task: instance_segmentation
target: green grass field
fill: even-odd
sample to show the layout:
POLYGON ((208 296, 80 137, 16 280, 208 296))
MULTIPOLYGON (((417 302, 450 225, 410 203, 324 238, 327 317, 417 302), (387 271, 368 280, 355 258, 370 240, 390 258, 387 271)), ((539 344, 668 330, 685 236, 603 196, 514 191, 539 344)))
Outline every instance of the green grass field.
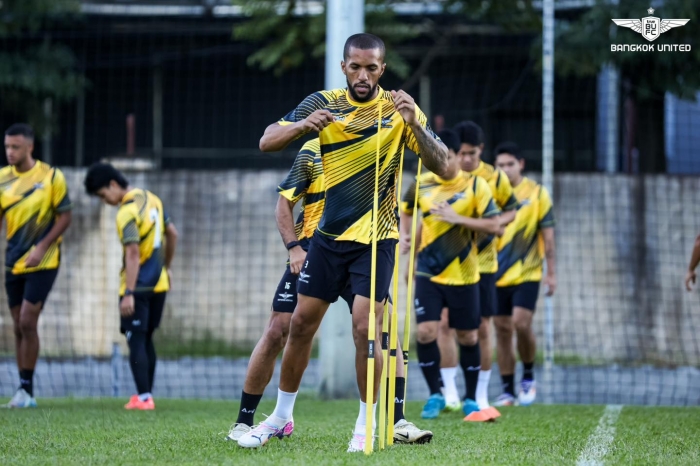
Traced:
MULTIPOLYGON (((218 401, 158 400, 156 412, 127 412, 121 408, 125 400, 105 399, 41 399, 38 410, 0 410, 0 463, 28 465, 51 464, 227 464, 235 465, 312 464, 448 465, 477 464, 575 464, 584 450, 604 411, 605 406, 538 406, 503 409, 499 422, 484 424, 464 423, 458 414, 444 414, 435 421, 419 420, 420 402, 407 404, 409 419, 435 432, 433 443, 426 445, 397 445, 369 456, 345 453, 359 405, 354 401, 325 402, 306 399, 298 401, 295 411, 296 430, 292 438, 284 441, 274 440, 260 450, 244 450, 222 439, 234 419, 238 403, 218 401)), ((700 464, 700 408, 652 408, 625 406, 615 424, 614 438, 604 458, 605 464, 700 464)), ((270 402, 263 402, 258 413, 270 413, 273 407, 270 402)))

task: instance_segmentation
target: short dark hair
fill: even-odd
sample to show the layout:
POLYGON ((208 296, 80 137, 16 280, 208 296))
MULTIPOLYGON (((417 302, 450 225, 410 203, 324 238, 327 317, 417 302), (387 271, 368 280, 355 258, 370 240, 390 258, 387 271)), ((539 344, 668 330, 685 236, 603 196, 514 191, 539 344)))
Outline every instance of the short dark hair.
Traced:
POLYGON ((29 125, 24 123, 17 123, 10 126, 5 132, 5 136, 24 136, 25 138, 34 141, 34 132, 33 128, 29 125))
POLYGON ((461 143, 469 144, 473 146, 479 146, 484 143, 484 134, 482 129, 479 125, 472 121, 462 121, 455 126, 454 129, 459 136, 461 143))
POLYGON ((347 39, 344 46, 343 55, 345 61, 348 57, 350 52, 350 48, 356 48, 362 50, 379 49, 381 59, 383 60, 386 52, 385 45, 382 39, 372 34, 366 33, 359 33, 351 36, 347 39))
POLYGON ((128 188, 128 181, 121 172, 108 163, 95 163, 89 167, 85 177, 84 184, 86 191, 89 195, 96 195, 99 190, 108 186, 113 179, 116 183, 123 188, 128 188))
POLYGON ((506 141, 507 142, 502 142, 498 145, 494 151, 494 158, 503 153, 509 154, 513 156, 519 160, 523 160, 524 158, 518 145, 514 142, 506 141))
POLYGON ((459 153, 461 144, 458 134, 454 131, 449 129, 439 131, 438 136, 440 138, 447 148, 452 150, 456 153, 459 153))

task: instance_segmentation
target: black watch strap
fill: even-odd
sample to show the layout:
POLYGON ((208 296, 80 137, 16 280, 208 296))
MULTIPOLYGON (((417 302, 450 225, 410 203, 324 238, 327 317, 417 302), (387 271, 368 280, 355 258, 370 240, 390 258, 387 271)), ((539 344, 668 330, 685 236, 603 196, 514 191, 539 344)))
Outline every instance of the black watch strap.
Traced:
POLYGON ((124 296, 127 296, 134 295, 134 290, 126 289, 124 293, 124 296))
POLYGON ((297 240, 293 241, 292 241, 286 244, 286 249, 289 250, 297 246, 301 246, 301 242, 297 240))

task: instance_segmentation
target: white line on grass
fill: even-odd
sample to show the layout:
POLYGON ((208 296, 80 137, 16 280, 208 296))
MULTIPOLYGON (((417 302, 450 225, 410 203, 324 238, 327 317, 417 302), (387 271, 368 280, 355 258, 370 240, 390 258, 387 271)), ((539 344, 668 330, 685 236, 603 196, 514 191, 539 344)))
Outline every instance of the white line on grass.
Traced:
POLYGON ((586 446, 580 455, 576 466, 593 466, 602 465, 609 448, 613 441, 615 436, 615 424, 619 416, 622 409, 622 405, 607 405, 597 427, 589 438, 586 446))

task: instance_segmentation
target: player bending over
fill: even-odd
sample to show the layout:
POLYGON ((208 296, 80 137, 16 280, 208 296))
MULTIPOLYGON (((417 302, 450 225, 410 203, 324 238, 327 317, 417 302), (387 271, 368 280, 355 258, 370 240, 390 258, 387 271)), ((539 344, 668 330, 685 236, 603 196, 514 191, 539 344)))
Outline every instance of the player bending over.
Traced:
MULTIPOLYGON (((283 241, 290 254, 287 268, 279 284, 273 299, 272 311, 269 323, 251 355, 241 397, 238 417, 226 438, 237 441, 254 427, 254 416, 265 389, 272 377, 276 358, 285 346, 288 335, 292 313, 297 303, 297 282, 300 271, 305 261, 309 244, 322 214, 325 200, 325 185, 323 176, 319 140, 316 138, 304 144, 297 156, 289 173, 278 189, 279 195, 276 211, 276 220, 283 241), (302 209, 295 225, 293 217, 293 207, 301 199, 302 209)), ((403 356, 399 346, 397 361, 394 438, 398 443, 409 443, 415 440, 417 430, 404 418, 403 407, 405 380, 403 373, 403 356)), ((349 285, 341 295, 351 310, 353 303, 352 292, 349 285)), ((281 437, 290 437, 295 427, 291 419, 284 427, 281 437)), ((432 434, 428 431, 420 431, 422 435, 432 434)))
MULTIPOLYGON (((427 125, 427 120, 409 95, 402 91, 388 93, 377 85, 385 69, 385 48, 381 39, 370 34, 355 34, 346 41, 341 66, 349 84, 347 88, 313 93, 277 123, 269 126, 260 141, 262 151, 279 151, 299 137, 310 132, 319 132, 324 176, 326 183, 324 212, 311 242, 298 282, 298 304, 292 316, 289 336, 284 352, 277 404, 273 414, 256 428, 239 438, 239 446, 258 447, 281 434, 290 420, 301 379, 308 364, 314 336, 329 305, 339 297, 349 281, 354 299, 352 311, 353 331, 356 353, 356 371, 361 400, 360 409, 348 452, 363 451, 365 446, 365 426, 374 409, 365 405, 369 350, 368 337, 370 306, 374 306, 376 317, 375 347, 380 349, 381 321, 384 302, 387 298, 393 270, 395 248, 398 237, 395 186, 399 161, 406 146, 420 155, 427 168, 441 175, 445 171, 447 154, 445 147, 427 125), (372 218, 377 147, 380 151, 379 207, 377 227, 376 301, 370 304, 372 218)), ((382 367, 381 351, 375 355, 375 400, 378 392, 382 367)))
POLYGON ((170 268, 175 252, 177 240, 177 230, 164 210, 161 200, 151 192, 130 186, 123 174, 107 163, 96 163, 89 168, 84 183, 88 194, 97 196, 108 205, 119 206, 116 220, 119 237, 123 247, 123 264, 119 296, 119 306, 121 318, 120 332, 125 334, 130 352, 130 366, 138 394, 132 396, 126 405, 125 409, 150 410, 155 409, 152 393, 156 366, 156 354, 152 336, 161 322, 167 292, 170 288, 170 268))
MULTIPOLYGON (((479 289, 481 320, 479 331, 479 342, 481 358, 481 368, 479 372, 476 394, 476 401, 480 409, 488 409, 488 387, 490 379, 493 354, 490 334, 492 317, 496 314, 497 304, 495 273, 498 269, 496 245, 497 239, 493 234, 478 232, 476 236, 480 272, 479 289)), ((515 217, 518 204, 507 176, 500 170, 485 162, 481 158, 484 146, 484 135, 480 126, 470 121, 464 121, 455 126, 454 131, 459 135, 461 144, 459 153, 464 171, 483 178, 487 181, 497 207, 503 212, 500 216, 501 225, 505 226, 512 222, 515 217)), ((443 309, 438 338, 438 344, 441 355, 441 374, 444 386, 446 409, 450 411, 459 410, 461 404, 457 390, 455 379, 457 371, 457 355, 454 330, 449 328, 447 320, 447 310, 443 309)))
POLYGON ((14 124, 6 130, 4 140, 5 149, 8 165, 0 170, 0 224, 5 217, 7 238, 5 286, 14 328, 16 355, 20 386, 11 400, 5 407, 20 408, 36 407, 33 389, 33 376, 39 352, 38 319, 57 276, 60 263, 60 247, 63 234, 71 223, 71 204, 65 179, 60 170, 33 158, 34 131, 27 124, 14 124))
MULTIPOLYGON (((445 399, 441 391, 440 364, 441 357, 437 342, 439 321, 443 308, 448 308, 448 326, 455 330, 460 349, 460 363, 464 371, 466 392, 463 410, 468 420, 488 420, 494 417, 488 413, 479 413, 479 408, 475 401, 480 358, 478 332, 481 316, 479 301, 479 265, 476 244, 476 231, 493 235, 501 232, 498 207, 494 203, 491 191, 485 180, 461 170, 460 139, 455 132, 448 130, 438 134, 449 149, 448 169, 442 177, 430 173, 420 176, 418 206, 422 213, 423 225, 416 269, 415 302, 417 329, 417 351, 419 363, 431 393, 420 416, 427 419, 436 418, 445 406, 445 399)), ((416 187, 415 182, 405 194, 402 204, 402 225, 410 224, 416 187)), ((408 234, 407 228, 402 226, 402 235, 408 234)))
POLYGON ((554 218, 552 200, 546 188, 522 175, 526 163, 518 147, 512 143, 502 143, 495 149, 496 165, 507 174, 520 205, 515 219, 506 229, 498 244, 498 270, 497 275, 498 313, 494 320, 497 335, 498 359, 504 390, 493 405, 500 406, 514 405, 515 400, 514 380, 515 364, 512 341, 514 327, 517 338, 517 348, 524 367, 518 398, 519 405, 531 405, 536 399, 536 387, 533 368, 536 354, 536 342, 532 327, 532 322, 537 303, 540 281, 544 281, 547 296, 552 296, 556 288, 555 261, 554 218), (546 257, 547 274, 543 279, 543 261, 546 257))

